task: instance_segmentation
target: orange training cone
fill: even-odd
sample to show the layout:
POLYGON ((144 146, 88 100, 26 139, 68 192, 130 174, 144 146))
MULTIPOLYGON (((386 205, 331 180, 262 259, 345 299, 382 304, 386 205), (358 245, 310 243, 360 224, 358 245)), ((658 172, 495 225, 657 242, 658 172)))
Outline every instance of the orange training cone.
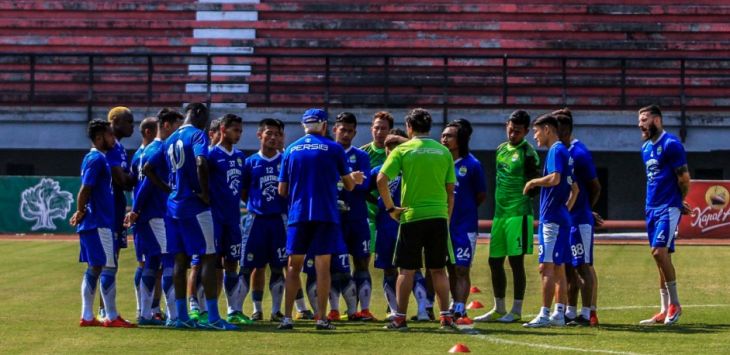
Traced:
POLYGON ((479 309, 484 308, 484 305, 480 302, 475 300, 475 301, 470 302, 467 306, 467 309, 471 310, 474 309, 479 309))
POLYGON ((470 351, 470 349, 465 345, 460 343, 456 343, 449 351, 449 353, 469 353, 470 351))
POLYGON ((470 293, 481 293, 481 291, 478 287, 474 286, 473 285, 470 289, 470 293))

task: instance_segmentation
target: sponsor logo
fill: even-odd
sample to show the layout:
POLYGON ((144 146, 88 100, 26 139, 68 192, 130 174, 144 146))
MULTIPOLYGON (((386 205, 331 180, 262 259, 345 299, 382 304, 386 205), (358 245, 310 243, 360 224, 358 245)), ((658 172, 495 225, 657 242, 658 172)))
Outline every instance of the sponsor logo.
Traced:
POLYGON ((467 175, 468 170, 466 166, 461 166, 458 172, 459 176, 463 177, 467 175))
POLYGON ((692 216, 691 227, 700 228, 702 233, 730 225, 730 209, 726 209, 730 201, 730 193, 724 186, 718 185, 707 187, 704 198, 707 205, 702 208, 698 206, 692 209, 692 216))

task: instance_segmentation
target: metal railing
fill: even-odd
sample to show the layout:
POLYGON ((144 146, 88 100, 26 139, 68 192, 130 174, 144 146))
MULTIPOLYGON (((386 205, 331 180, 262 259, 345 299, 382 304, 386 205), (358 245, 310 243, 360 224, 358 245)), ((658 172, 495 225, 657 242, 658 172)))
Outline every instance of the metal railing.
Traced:
POLYGON ((538 108, 562 106, 600 110, 631 110, 653 103, 681 112, 682 133, 685 129, 687 110, 730 111, 730 58, 608 57, 505 56, 285 55, 109 54, 0 54, 0 105, 47 105, 86 106, 90 115, 93 106, 114 104, 155 106, 174 105, 194 101, 218 104, 245 104, 250 107, 294 107, 302 106, 391 108, 421 106, 443 110, 445 121, 451 108, 538 108))

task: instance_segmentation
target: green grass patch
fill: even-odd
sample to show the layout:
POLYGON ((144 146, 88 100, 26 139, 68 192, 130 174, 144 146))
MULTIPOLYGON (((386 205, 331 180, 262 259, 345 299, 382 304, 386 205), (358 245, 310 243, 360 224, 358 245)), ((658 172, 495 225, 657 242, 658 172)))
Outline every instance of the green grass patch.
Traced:
MULTIPOLYGON (((478 323, 472 332, 440 332, 436 323, 409 323, 411 331, 394 333, 382 330, 383 322, 365 323, 339 322, 336 332, 314 332, 312 322, 296 322, 295 332, 276 332, 274 323, 265 321, 238 332, 180 331, 158 328, 119 329, 79 328, 80 300, 80 284, 85 265, 77 263, 79 245, 74 242, 52 241, 0 241, 0 299, 3 310, 0 314, 0 353, 86 353, 113 352, 136 353, 267 353, 306 354, 319 353, 406 354, 445 353, 457 342, 466 343, 474 353, 523 353, 628 352, 646 354, 675 353, 724 353, 730 349, 730 298, 727 293, 730 282, 730 246, 680 246, 674 260, 677 269, 679 292, 684 309, 680 324, 670 327, 638 327, 637 322, 656 313, 659 296, 657 272, 647 246, 612 245, 596 247, 596 267, 599 277, 599 328, 524 329, 520 324, 503 325, 478 323)), ((121 314, 129 319, 134 319, 135 301, 132 280, 135 263, 133 250, 124 250, 121 257, 117 301, 121 314)), ((472 276, 473 283, 483 291, 471 296, 470 300, 479 300, 489 308, 493 304, 487 259, 487 245, 479 245, 472 276)), ((539 309, 539 279, 535 255, 527 258, 528 286, 524 309, 527 318, 539 309)), ((382 272, 374 270, 372 310, 380 318, 384 317, 386 305, 382 293, 382 272)), ((265 314, 271 309, 267 288, 264 302, 265 314)), ((245 313, 250 314, 252 308, 249 298, 245 305, 245 313)), ((484 309, 469 312, 472 317, 484 313, 484 309)), ((220 309, 224 312, 225 300, 222 296, 220 309)), ((508 289, 508 308, 512 292, 508 289)), ((413 304, 409 313, 416 311, 413 304)))

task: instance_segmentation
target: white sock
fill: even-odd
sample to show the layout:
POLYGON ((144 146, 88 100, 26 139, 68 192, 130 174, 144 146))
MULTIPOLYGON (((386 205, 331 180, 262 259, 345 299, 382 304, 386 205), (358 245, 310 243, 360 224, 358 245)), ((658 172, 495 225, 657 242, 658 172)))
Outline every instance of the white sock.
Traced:
POLYGON ((300 298, 295 299, 295 307, 297 311, 297 312, 301 313, 308 310, 307 309, 306 303, 304 297, 300 298))
POLYGON ((196 292, 198 304, 199 308, 201 312, 207 312, 207 308, 206 299, 205 295, 204 288, 201 281, 201 283, 197 288, 197 292, 196 292))
POLYGON ((565 312, 565 305, 560 303, 556 303, 554 309, 554 311, 551 317, 559 319, 564 318, 565 312))
POLYGON ((588 307, 582 307, 581 310, 581 316, 585 319, 590 319, 590 315, 591 309, 588 307))
POLYGON ((165 298, 167 318, 173 320, 178 318, 176 303, 176 298, 174 284, 172 281, 173 277, 173 267, 164 267, 163 269, 162 290, 165 298))
POLYGON ((495 304, 495 310, 499 313, 503 314, 506 313, 506 306, 505 299, 503 298, 495 298, 497 297, 494 298, 495 304))
POLYGON ((596 310, 597 312, 597 306, 593 305, 590 307, 590 310, 595 312, 596 310))
POLYGON ((550 311, 549 307, 541 307, 540 311, 540 315, 544 317, 549 317, 550 313, 550 311))
MULTIPOLYGON (((392 314, 395 314, 398 310, 398 305, 396 296, 396 292, 390 286, 386 284, 383 285, 384 289, 384 292, 385 298, 392 314)), ((420 305, 419 303, 419 313, 421 312, 420 305)))
POLYGON ((274 314, 280 312, 281 308, 282 301, 284 294, 284 280, 285 279, 281 278, 274 283, 269 285, 272 301, 272 306, 271 313, 274 314))
POLYGON ((92 320, 94 317, 93 307, 98 279, 98 276, 94 276, 94 275, 87 271, 84 275, 82 280, 81 287, 82 309, 82 318, 88 321, 92 320))
POLYGON ((337 290, 333 287, 331 287, 330 290, 329 297, 330 309, 334 311, 338 311, 339 313, 340 294, 339 290, 337 290))
POLYGON ((570 318, 575 318, 577 315, 577 307, 575 306, 569 306, 571 305, 567 306, 565 313, 565 317, 570 318))
POLYGON ((342 291, 343 296, 347 307, 347 315, 354 315, 357 311, 358 297, 357 288, 354 280, 351 279, 342 291))
POLYGON ((263 313, 262 301, 253 301, 253 305, 254 313, 260 312, 263 313))
POLYGON ((148 287, 144 281, 141 281, 139 287, 139 292, 140 296, 141 306, 140 316, 146 319, 150 319, 153 313, 151 308, 154 296, 154 283, 152 289, 148 289, 148 287))
POLYGON ((116 270, 103 269, 101 276, 101 295, 104 302, 106 313, 108 319, 113 320, 118 317, 118 313, 116 307, 116 282, 115 278, 116 270), (106 282, 106 287, 103 286, 106 282))
POLYGON ((314 313, 317 313, 317 294, 316 283, 312 283, 307 285, 306 290, 308 300, 311 308, 314 313))
POLYGON ((661 305, 660 313, 665 313, 667 310, 669 302, 669 293, 667 289, 665 288, 661 288, 660 291, 660 302, 661 300, 660 307, 661 305))
MULTIPOLYGON (((427 297, 427 293, 425 287, 418 283, 416 283, 413 291, 418 307, 418 313, 425 313, 428 306, 429 308, 429 303, 427 297)), ((394 292, 395 294, 395 289, 394 292)))
POLYGON ((242 311, 242 305, 243 301, 241 297, 241 278, 237 276, 235 286, 232 287, 230 291, 224 287, 225 295, 226 293, 227 307, 227 314, 231 314, 237 311, 242 311))
POLYGON ((669 296, 668 303, 669 304, 679 305, 680 303, 678 295, 676 281, 672 281, 670 282, 666 282, 665 284, 667 288, 668 296, 669 296))
POLYGON ((521 315, 522 311, 522 308, 523 300, 519 300, 515 299, 513 305, 511 312, 512 313, 514 314, 521 315))

